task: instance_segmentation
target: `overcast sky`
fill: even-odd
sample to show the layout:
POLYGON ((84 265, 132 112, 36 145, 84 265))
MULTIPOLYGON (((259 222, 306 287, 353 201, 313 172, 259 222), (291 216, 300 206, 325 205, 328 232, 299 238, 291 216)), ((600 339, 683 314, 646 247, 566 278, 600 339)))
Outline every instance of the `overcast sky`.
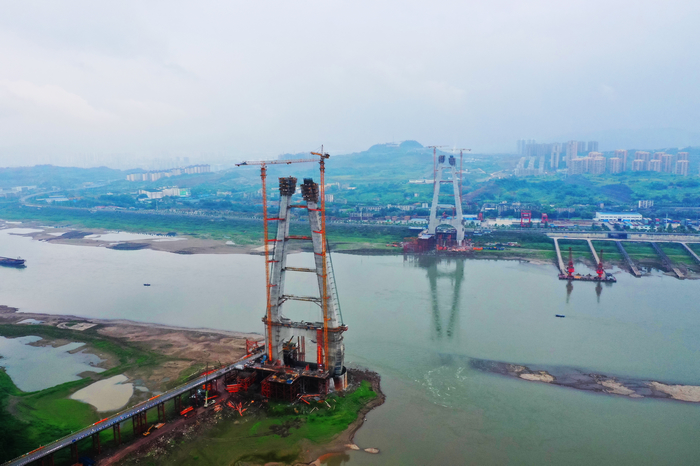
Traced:
POLYGON ((212 153, 235 159, 269 157, 282 153, 313 150, 323 143, 333 153, 362 150, 375 143, 415 139, 422 143, 470 147, 479 152, 513 151, 518 138, 532 138, 542 142, 600 137, 602 149, 635 143, 633 138, 652 138, 635 146, 698 144, 700 43, 700 1, 406 1, 247 1, 243 2, 113 1, 61 1, 3 1, 0 11, 0 166, 51 154, 54 158, 79 154, 129 154, 140 157, 193 156, 212 153))

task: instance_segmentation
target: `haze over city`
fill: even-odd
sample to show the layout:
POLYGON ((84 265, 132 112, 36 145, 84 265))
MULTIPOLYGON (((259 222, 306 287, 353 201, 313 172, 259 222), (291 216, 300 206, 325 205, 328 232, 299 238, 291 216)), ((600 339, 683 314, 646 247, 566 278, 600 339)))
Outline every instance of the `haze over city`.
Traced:
POLYGON ((600 140, 600 150, 676 148, 700 143, 697 108, 700 96, 696 83, 700 62, 694 49, 699 40, 697 2, 580 1, 574 2, 272 2, 198 3, 196 7, 184 2, 6 2, 0 20, 0 166, 32 165, 36 163, 69 164, 76 161, 127 168, 148 159, 189 157, 193 163, 258 158, 311 150, 323 143, 334 154, 360 151, 376 143, 415 139, 424 144, 445 144, 485 153, 514 153, 516 140, 524 138, 540 141, 600 140))

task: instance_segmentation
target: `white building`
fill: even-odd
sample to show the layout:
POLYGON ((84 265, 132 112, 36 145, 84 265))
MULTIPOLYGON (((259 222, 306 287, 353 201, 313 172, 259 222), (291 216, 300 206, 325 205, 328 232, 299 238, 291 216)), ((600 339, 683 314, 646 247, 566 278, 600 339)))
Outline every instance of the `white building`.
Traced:
POLYGON ((609 222, 642 221, 643 217, 641 214, 633 212, 596 212, 595 217, 595 221, 609 222))

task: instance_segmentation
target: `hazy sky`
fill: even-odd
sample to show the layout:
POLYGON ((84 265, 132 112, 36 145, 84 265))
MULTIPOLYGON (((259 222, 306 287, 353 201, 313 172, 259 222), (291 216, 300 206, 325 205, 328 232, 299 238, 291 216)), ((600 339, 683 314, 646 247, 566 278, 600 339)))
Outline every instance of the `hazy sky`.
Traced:
POLYGON ((220 154, 233 158, 270 157, 280 153, 311 150, 323 143, 333 153, 362 150, 375 143, 415 139, 424 144, 447 144, 482 151, 513 151, 518 138, 533 138, 544 142, 574 138, 602 138, 601 147, 608 150, 637 137, 658 138, 641 144, 700 144, 699 115, 700 1, 384 1, 247 1, 243 2, 113 1, 7 1, 0 6, 0 166, 20 156, 29 159, 39 154, 131 154, 144 157, 220 154))

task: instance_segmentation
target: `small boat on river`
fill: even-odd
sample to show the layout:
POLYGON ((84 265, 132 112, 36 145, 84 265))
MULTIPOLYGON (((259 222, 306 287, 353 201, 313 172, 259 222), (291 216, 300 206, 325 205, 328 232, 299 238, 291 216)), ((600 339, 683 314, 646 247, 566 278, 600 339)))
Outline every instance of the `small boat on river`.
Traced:
POLYGON ((25 267, 25 260, 20 258, 14 258, 0 257, 0 266, 13 267, 19 268, 21 267, 25 267))

